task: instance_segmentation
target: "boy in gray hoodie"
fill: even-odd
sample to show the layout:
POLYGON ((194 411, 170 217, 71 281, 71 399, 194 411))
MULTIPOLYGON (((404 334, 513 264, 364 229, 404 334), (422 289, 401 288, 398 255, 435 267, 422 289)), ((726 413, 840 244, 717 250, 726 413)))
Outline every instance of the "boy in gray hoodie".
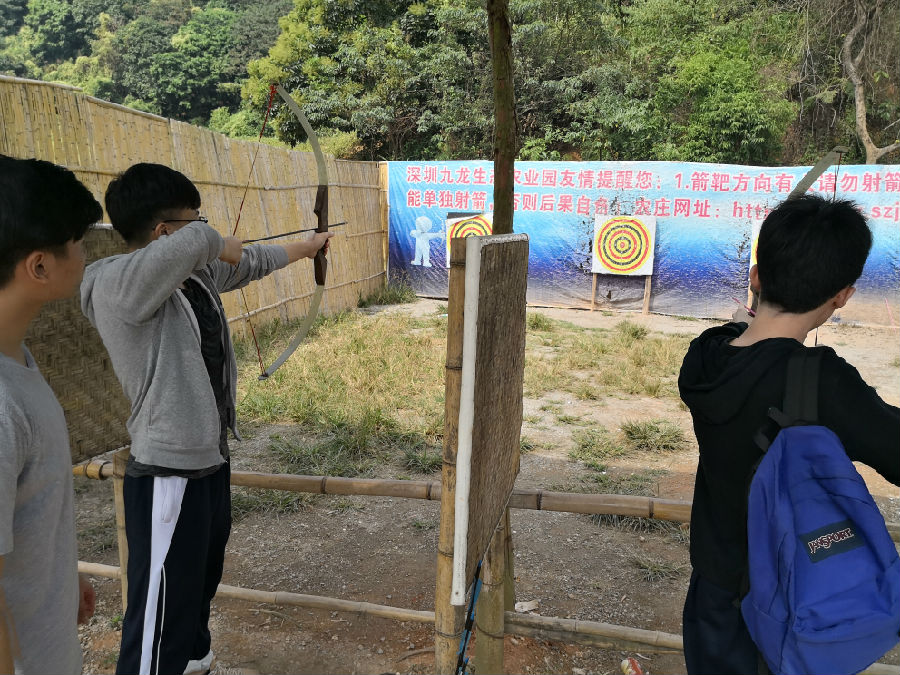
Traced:
POLYGON ((158 164, 136 164, 110 183, 104 201, 113 226, 129 244, 130 252, 101 260, 87 267, 81 289, 83 311, 102 336, 116 374, 133 406, 127 425, 132 441, 124 485, 129 587, 117 673, 176 673, 209 671, 212 661, 208 624, 210 604, 222 575, 225 546, 231 529, 228 429, 239 439, 235 425, 236 361, 219 293, 237 289, 326 247, 331 233, 317 234, 307 241, 243 248, 240 239, 220 236, 199 213, 201 198, 195 186, 182 173, 158 164))

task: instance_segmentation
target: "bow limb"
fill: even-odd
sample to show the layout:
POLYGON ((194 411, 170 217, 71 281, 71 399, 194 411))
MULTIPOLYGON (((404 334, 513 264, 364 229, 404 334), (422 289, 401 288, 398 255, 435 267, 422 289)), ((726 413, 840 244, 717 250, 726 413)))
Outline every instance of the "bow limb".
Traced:
MULTIPOLYGON (((324 155, 321 150, 318 138, 300 107, 281 85, 275 85, 275 90, 298 120, 308 137, 316 161, 318 176, 318 186, 313 210, 317 217, 316 232, 328 232, 328 190, 329 184, 327 166, 324 155)), ((277 370, 293 353, 306 337, 313 323, 317 317, 325 285, 328 265, 323 246, 314 256, 314 273, 316 287, 310 303, 309 310, 298 332, 284 351, 260 376, 259 380, 265 380, 277 370)))
POLYGON ((849 148, 842 146, 836 146, 819 160, 800 180, 788 196, 787 199, 795 198, 804 195, 816 180, 831 166, 839 161, 842 155, 848 152, 849 148))

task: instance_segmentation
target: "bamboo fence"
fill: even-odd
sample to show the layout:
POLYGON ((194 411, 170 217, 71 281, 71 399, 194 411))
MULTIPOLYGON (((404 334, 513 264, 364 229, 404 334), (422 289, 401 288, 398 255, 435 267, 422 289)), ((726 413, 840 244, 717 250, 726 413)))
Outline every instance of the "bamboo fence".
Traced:
MULTIPOLYGON (((312 211, 318 179, 314 155, 229 138, 209 130, 95 99, 72 86, 0 76, 0 155, 47 160, 72 170, 101 203, 109 181, 138 161, 160 163, 181 171, 197 185, 202 199, 202 210, 221 234, 231 234, 245 190, 246 196, 238 234, 246 240, 317 225, 312 211), (251 174, 251 164, 255 152, 259 153, 251 174)), ((129 442, 123 423, 129 412, 97 334, 82 318, 76 299, 49 305, 33 326, 26 341, 62 404, 68 419, 74 462, 112 450, 129 442)), ((387 252, 387 200, 384 168, 373 162, 342 161, 327 157, 330 185, 329 208, 332 223, 346 221, 331 242, 328 277, 321 312, 328 314, 356 306, 360 296, 367 296, 385 284, 387 252)), ((248 305, 245 309, 238 294, 224 294, 223 303, 233 333, 244 334, 248 315, 256 325, 277 319, 285 322, 305 315, 315 286, 311 266, 303 260, 244 288, 248 305)), ((89 232, 88 249, 98 248, 92 259, 125 251, 120 237, 107 229, 106 233, 89 232)))

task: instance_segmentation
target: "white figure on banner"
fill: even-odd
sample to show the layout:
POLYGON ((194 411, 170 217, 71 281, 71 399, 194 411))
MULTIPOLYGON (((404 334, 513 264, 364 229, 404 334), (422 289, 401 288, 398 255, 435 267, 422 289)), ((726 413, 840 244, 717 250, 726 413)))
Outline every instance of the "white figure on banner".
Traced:
POLYGON ((411 231, 411 236, 415 238, 415 255, 414 260, 410 262, 414 265, 420 265, 424 267, 431 267, 430 258, 431 240, 443 237, 443 233, 439 232, 431 232, 432 222, 427 216, 420 216, 415 221, 416 229, 411 231))

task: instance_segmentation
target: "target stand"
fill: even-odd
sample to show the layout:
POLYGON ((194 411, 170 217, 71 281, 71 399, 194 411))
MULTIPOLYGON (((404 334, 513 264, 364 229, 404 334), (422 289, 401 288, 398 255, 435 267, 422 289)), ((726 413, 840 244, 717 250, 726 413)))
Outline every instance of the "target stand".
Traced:
POLYGON ((528 236, 521 234, 452 238, 451 247, 445 399, 445 424, 435 606, 436 671, 442 673, 455 673, 463 627, 462 614, 478 563, 484 558, 481 575, 483 586, 475 619, 479 646, 493 639, 499 642, 501 661, 506 568, 504 551, 505 515, 519 467, 520 436, 522 419, 525 343, 528 236), (499 599, 499 612, 482 609, 486 595, 499 599), (495 616, 499 619, 499 627, 484 623, 483 619, 495 616))
POLYGON ((595 309, 598 275, 605 274, 624 276, 645 276, 645 280, 642 313, 648 315, 651 291, 656 229, 656 221, 654 217, 616 216, 610 217, 597 214, 592 245, 592 269, 591 311, 595 309))

